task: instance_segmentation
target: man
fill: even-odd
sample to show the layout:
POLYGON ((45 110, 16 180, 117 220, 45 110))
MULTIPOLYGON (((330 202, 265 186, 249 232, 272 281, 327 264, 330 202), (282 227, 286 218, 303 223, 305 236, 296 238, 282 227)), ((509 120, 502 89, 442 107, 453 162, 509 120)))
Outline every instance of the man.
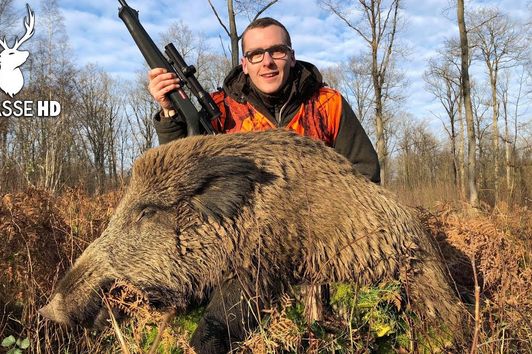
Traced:
MULTIPOLYGON (((229 133, 284 128, 293 130, 300 134, 321 140, 351 161, 356 169, 372 181, 378 183, 380 170, 377 155, 370 141, 348 103, 337 91, 324 87, 320 73, 312 64, 296 60, 288 31, 281 23, 271 18, 262 18, 252 22, 242 34, 242 50, 244 54, 240 66, 235 67, 225 79, 223 90, 213 93, 212 97, 221 110, 221 117, 212 123, 215 130, 220 133, 229 133)), ((242 303, 238 280, 228 280, 213 295, 204 315, 190 342, 198 353, 223 353, 229 351, 233 342, 244 340, 247 329, 256 327, 256 318, 248 306, 242 303)), ((177 116, 166 94, 181 85, 175 75, 159 68, 149 71, 149 92, 160 103, 162 110, 153 117, 160 144, 186 136, 186 124, 183 118, 177 116)))
MULTIPOLYGON (((348 103, 336 90, 324 87, 320 73, 312 64, 296 60, 289 33, 281 23, 271 18, 262 18, 254 21, 247 27, 242 36, 242 49, 244 56, 241 60, 241 65, 234 68, 225 79, 223 89, 212 94, 222 113, 218 121, 213 122, 214 129, 221 133, 230 133, 246 131, 259 131, 281 127, 293 130, 300 134, 321 140, 351 161, 356 170, 377 184, 380 180, 380 171, 377 155, 369 139, 348 103)), ((186 136, 186 126, 183 117, 177 117, 170 102, 164 95, 179 87, 179 81, 173 73, 168 73, 163 69, 154 69, 149 72, 149 91, 163 109, 155 117, 155 127, 161 144, 186 136)))

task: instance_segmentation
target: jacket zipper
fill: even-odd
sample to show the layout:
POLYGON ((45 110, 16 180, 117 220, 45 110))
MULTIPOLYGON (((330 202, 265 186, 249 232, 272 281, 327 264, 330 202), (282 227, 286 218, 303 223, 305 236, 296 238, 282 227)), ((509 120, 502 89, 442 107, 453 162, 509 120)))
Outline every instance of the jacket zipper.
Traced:
POLYGON ((275 114, 277 122, 277 126, 280 127, 282 120, 282 115, 283 111, 287 105, 289 101, 289 100, 287 100, 280 109, 279 111, 278 106, 275 106, 275 114))

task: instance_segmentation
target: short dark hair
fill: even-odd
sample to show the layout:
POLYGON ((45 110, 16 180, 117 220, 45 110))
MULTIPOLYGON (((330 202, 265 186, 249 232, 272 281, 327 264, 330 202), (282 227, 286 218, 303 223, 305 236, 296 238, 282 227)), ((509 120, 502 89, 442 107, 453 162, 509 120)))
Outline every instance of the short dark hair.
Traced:
POLYGON ((252 29, 257 28, 264 28, 270 26, 276 26, 280 27, 283 31, 285 35, 286 44, 290 47, 292 46, 290 36, 286 28, 283 24, 276 20, 272 18, 268 17, 262 17, 264 18, 259 18, 251 22, 246 28, 242 34, 241 39, 242 37, 241 45, 242 51, 244 55, 244 37, 247 32, 252 29))

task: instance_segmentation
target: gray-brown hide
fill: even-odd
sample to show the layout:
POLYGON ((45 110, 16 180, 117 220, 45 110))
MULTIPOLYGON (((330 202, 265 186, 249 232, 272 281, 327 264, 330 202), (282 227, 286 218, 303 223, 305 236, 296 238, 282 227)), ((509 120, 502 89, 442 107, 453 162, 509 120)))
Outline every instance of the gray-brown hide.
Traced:
POLYGON ((400 205, 391 194, 355 172, 350 162, 322 143, 281 130, 265 132, 187 138, 149 150, 135 162, 130 185, 103 235, 88 247, 58 286, 54 298, 40 313, 54 320, 65 323, 92 324, 102 307, 98 289, 107 287, 116 279, 124 279, 145 290, 155 305, 185 306, 193 299, 202 297, 205 290, 230 277, 237 277, 252 296, 257 287, 265 300, 278 294, 286 284, 358 281, 367 284, 393 278, 408 282, 409 301, 421 315, 432 322, 445 321, 451 328, 459 323, 459 308, 436 251, 413 210, 400 205))

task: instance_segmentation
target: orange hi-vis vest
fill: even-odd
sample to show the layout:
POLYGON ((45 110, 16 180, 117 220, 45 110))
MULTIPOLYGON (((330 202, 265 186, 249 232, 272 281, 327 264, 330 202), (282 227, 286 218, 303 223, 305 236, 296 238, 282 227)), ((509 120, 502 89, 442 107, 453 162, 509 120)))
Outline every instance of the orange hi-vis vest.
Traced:
MULTIPOLYGON (((330 88, 322 87, 308 101, 304 102, 291 120, 284 128, 290 129, 301 135, 305 135, 324 142, 329 146, 333 146, 338 133, 342 111, 342 99, 340 93, 330 88)), ((230 97, 225 95, 223 91, 219 91, 212 94, 214 100, 220 109, 221 115, 217 121, 213 121, 213 126, 216 131, 220 133, 234 133, 239 132, 262 131, 279 128, 274 123, 257 110, 250 103, 240 103, 230 97)))

